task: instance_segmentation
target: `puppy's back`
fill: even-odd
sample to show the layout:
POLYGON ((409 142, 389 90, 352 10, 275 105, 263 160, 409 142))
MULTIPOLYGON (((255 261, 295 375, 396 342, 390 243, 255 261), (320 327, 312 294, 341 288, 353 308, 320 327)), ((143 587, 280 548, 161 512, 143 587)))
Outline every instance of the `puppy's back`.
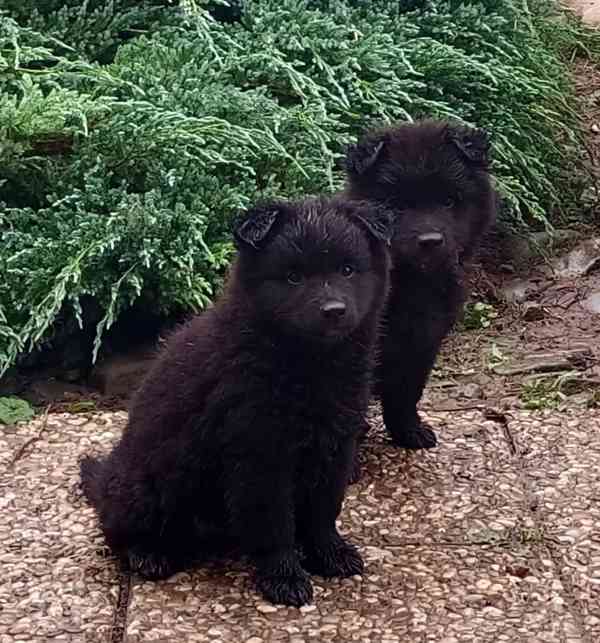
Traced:
POLYGON ((170 425, 183 421, 188 417, 203 413, 207 398, 218 382, 224 368, 234 352, 237 341, 237 319, 225 302, 205 311, 174 331, 167 339, 155 362, 132 399, 128 432, 134 428, 143 430, 147 435, 151 424, 155 431, 171 430, 170 425))

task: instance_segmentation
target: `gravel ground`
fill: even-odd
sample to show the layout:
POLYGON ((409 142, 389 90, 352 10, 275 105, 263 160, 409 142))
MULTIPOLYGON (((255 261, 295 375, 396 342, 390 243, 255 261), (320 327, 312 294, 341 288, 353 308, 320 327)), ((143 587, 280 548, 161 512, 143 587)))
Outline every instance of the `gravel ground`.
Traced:
POLYGON ((52 415, 38 419, 26 426, 0 428, 0 642, 37 641, 109 641, 118 590, 118 578, 113 561, 106 557, 93 511, 85 505, 78 487, 78 458, 96 443, 108 443, 116 438, 126 418, 123 414, 88 417, 52 415))
POLYGON ((77 485, 78 459, 86 451, 106 452, 124 425, 126 414, 52 415, 0 433, 0 643, 27 641, 128 641, 214 641, 241 642, 366 641, 567 642, 600 641, 600 511, 599 504, 600 416, 596 410, 570 410, 561 413, 514 411, 502 416, 473 412, 429 414, 429 420, 439 426, 440 446, 431 452, 408 454, 388 446, 375 410, 372 419, 373 431, 363 449, 363 480, 350 488, 339 526, 360 548, 366 560, 366 576, 337 581, 315 578, 315 603, 300 610, 263 603, 252 589, 250 570, 243 562, 217 563, 155 584, 123 576, 103 546, 93 513, 84 503, 77 485))

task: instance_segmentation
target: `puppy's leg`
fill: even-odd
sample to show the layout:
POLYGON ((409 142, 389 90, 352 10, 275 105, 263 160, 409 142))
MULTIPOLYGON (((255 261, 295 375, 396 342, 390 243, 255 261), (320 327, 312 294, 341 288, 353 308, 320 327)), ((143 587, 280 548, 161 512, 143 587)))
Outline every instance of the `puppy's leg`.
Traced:
MULTIPOLYGON (((149 580, 158 580, 167 578, 184 568, 193 557, 193 543, 192 539, 193 527, 191 519, 177 520, 160 516, 158 509, 149 507, 148 497, 144 505, 150 510, 145 514, 136 513, 135 519, 121 515, 121 525, 107 532, 107 540, 118 543, 113 547, 127 569, 149 580)), ((114 524, 119 518, 115 515, 110 522, 114 524)))
POLYGON ((107 542, 126 568, 150 580, 162 579, 170 576, 184 566, 184 540, 191 531, 190 518, 175 520, 176 499, 167 500, 168 496, 165 489, 160 497, 154 485, 147 483, 142 474, 123 458, 118 448, 104 462, 86 458, 81 465, 82 483, 85 495, 97 511, 101 527, 107 542))
POLYGON ((360 424, 357 439, 357 443, 354 452, 353 462, 348 484, 352 485, 360 481, 361 477, 361 464, 359 456, 359 452, 360 444, 365 441, 370 427, 365 417, 363 418, 360 424))
POLYGON ((130 539, 126 549, 122 555, 126 566, 131 571, 149 580, 158 580, 167 578, 184 569, 196 559, 199 553, 198 549, 200 545, 195 527, 191 509, 180 500, 176 503, 182 507, 178 513, 173 506, 164 513, 156 514, 161 516, 161 522, 156 521, 151 531, 138 533, 130 539))
POLYGON ((437 352, 435 349, 423 350, 402 342, 402 353, 384 354, 383 362, 380 374, 381 380, 380 384, 384 423, 395 445, 409 449, 426 449, 436 446, 437 440, 434 432, 419 416, 417 406, 433 366, 437 352))
POLYGON ((310 577, 301 567, 295 547, 295 527, 292 480, 293 468, 282 454, 275 454, 270 458, 265 452, 248 457, 245 453, 243 460, 238 456, 227 459, 225 463, 225 498, 229 521, 234 536, 245 551, 253 557, 257 568, 256 580, 258 589, 265 598, 271 602, 299 607, 312 601, 313 591, 310 577))
POLYGON ((363 573, 364 564, 360 555, 355 547, 344 540, 337 530, 336 521, 341 509, 345 492, 352 469, 355 449, 355 439, 350 439, 339 446, 335 455, 320 453, 316 455, 314 462, 316 482, 307 489, 300 505, 298 530, 305 554, 303 565, 308 571, 326 577, 346 577, 363 573))
POLYGON ((149 580, 159 580, 168 578, 184 567, 182 562, 176 558, 172 552, 170 553, 161 552, 159 547, 156 543, 133 544, 127 549, 123 557, 126 567, 132 572, 138 574, 142 577, 149 580))

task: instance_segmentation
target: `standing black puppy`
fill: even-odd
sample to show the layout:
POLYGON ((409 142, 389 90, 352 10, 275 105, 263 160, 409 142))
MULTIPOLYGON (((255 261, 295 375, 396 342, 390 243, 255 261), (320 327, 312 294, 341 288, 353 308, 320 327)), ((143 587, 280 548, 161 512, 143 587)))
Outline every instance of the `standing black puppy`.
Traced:
POLYGON ((224 293, 216 305, 173 334, 133 401, 128 425, 119 443, 104 460, 84 459, 81 469, 84 492, 97 511, 106 540, 132 570, 150 578, 166 577, 182 567, 199 547, 195 534, 221 527, 256 562, 258 588, 270 601, 299 606, 311 600, 312 586, 307 571, 327 576, 345 576, 362 573, 363 564, 359 553, 338 534, 335 523, 343 501, 358 432, 362 424, 369 396, 369 379, 380 313, 387 293, 390 262, 387 246, 391 236, 391 217, 382 209, 374 216, 370 208, 342 201, 310 200, 297 203, 274 202, 252 209, 238 225, 235 236, 239 252, 224 293), (296 546, 300 545, 306 557, 300 560, 296 546))
POLYGON ((392 245, 393 272, 391 278, 391 293, 385 315, 386 329, 382 344, 382 356, 376 386, 382 401, 385 424, 395 445, 411 449, 430 448, 436 445, 436 434, 419 417, 417 406, 443 340, 456 320, 465 298, 464 265, 495 216, 496 200, 489 173, 489 145, 487 135, 482 131, 438 121, 423 121, 413 124, 403 124, 371 132, 347 151, 345 162, 347 174, 346 196, 386 205, 394 214, 394 235, 392 245))

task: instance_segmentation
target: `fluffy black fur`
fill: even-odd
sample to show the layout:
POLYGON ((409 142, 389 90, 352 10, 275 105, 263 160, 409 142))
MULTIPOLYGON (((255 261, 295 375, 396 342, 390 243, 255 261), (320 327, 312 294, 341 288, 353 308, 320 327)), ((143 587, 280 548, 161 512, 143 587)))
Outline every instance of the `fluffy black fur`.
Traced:
POLYGON ((394 215, 394 235, 392 243, 393 271, 391 277, 391 292, 385 315, 386 330, 382 342, 382 357, 376 380, 376 387, 382 401, 385 424, 395 444, 409 449, 430 448, 436 445, 435 432, 420 419, 417 406, 443 340, 455 322, 465 300, 465 263, 472 255, 483 234, 495 217, 496 199, 489 172, 489 141, 484 131, 440 121, 423 121, 412 124, 402 124, 370 132, 356 145, 349 148, 345 160, 347 176, 346 196, 352 199, 368 200, 388 207, 394 215))
POLYGON ((297 203, 274 202, 253 208, 238 224, 235 235, 239 252, 219 303, 173 334, 132 402, 128 425, 119 443, 105 459, 85 458, 81 467, 83 490, 97 512, 107 542, 132 570, 148 578, 164 578, 179 569, 198 553, 200 536, 223 528, 225 536, 256 561, 258 588, 269 601, 300 606, 313 598, 309 572, 333 577, 360 574, 364 566, 358 551, 338 534, 335 523, 343 501, 355 447, 369 399, 369 381, 379 317, 387 294, 390 263, 391 216, 382 208, 373 216, 372 208, 337 200, 309 200, 297 203))

